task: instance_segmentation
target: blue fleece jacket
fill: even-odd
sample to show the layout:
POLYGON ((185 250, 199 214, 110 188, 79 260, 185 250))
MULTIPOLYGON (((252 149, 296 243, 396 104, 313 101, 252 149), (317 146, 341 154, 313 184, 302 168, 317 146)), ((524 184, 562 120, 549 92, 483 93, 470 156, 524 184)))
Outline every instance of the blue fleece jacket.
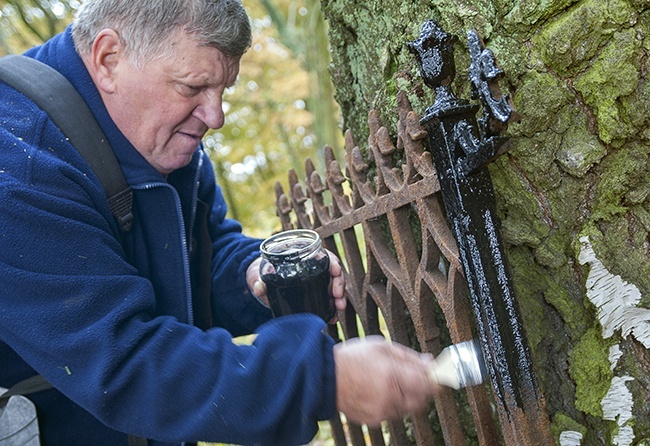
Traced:
POLYGON ((200 147, 189 165, 164 178, 143 159, 111 120, 89 75, 75 51, 69 30, 26 54, 52 66, 68 78, 90 106, 111 145, 134 192, 134 227, 122 243, 99 181, 75 149, 65 139, 46 114, 15 90, 0 82, 0 356, 0 386, 7 387, 39 372, 56 388, 30 397, 37 405, 44 446, 126 445, 126 433, 157 440, 151 444, 209 441, 239 444, 282 445, 306 444, 315 434, 318 422, 335 414, 335 387, 332 339, 322 333, 324 324, 317 316, 303 315, 271 319, 269 311, 248 293, 243 274, 258 252, 259 241, 242 235, 239 223, 226 218, 226 204, 216 183, 211 163, 200 147), (194 326, 188 246, 198 200, 210 205, 209 227, 212 244, 212 309, 215 328, 202 330, 194 326), (254 332, 258 333, 253 345, 236 346, 231 337, 254 332))

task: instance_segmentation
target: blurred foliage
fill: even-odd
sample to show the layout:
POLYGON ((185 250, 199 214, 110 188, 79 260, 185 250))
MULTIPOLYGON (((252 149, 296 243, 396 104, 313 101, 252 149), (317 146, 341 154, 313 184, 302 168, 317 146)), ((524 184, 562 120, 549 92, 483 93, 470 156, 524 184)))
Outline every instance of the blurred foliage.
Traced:
POLYGON ((30 47, 41 43, 59 32, 63 31, 70 21, 74 12, 79 6, 81 2, 74 0, 0 0, 0 55, 21 52, 30 47))
POLYGON ((210 148, 219 181, 230 207, 230 215, 243 223, 247 233, 263 237, 280 228, 275 212, 274 184, 279 181, 285 192, 288 192, 287 170, 293 169, 304 179, 304 160, 309 157, 313 160, 319 171, 323 172, 322 149, 326 143, 333 147, 341 161, 342 134, 338 126, 338 109, 333 97, 333 89, 327 68, 330 62, 329 43, 326 26, 317 0, 245 0, 244 4, 252 20, 254 41, 252 47, 242 60, 238 84, 225 95, 227 118, 224 127, 206 138, 206 147, 210 148))
MULTIPOLYGON (((322 173, 322 149, 325 144, 331 145, 341 161, 342 134, 338 127, 338 111, 333 95, 333 89, 327 68, 330 62, 329 40, 318 0, 243 0, 253 26, 253 46, 242 59, 240 74, 237 84, 226 92, 224 99, 226 123, 221 130, 210 132, 205 139, 205 146, 214 164, 220 186, 229 205, 229 216, 241 221, 247 234, 264 237, 281 228, 275 213, 275 183, 280 182, 284 190, 288 191, 287 172, 293 168, 303 180, 305 158, 311 158, 322 173)), ((18 53, 43 42, 66 27, 81 2, 74 0, 0 0, 0 54, 18 53)))

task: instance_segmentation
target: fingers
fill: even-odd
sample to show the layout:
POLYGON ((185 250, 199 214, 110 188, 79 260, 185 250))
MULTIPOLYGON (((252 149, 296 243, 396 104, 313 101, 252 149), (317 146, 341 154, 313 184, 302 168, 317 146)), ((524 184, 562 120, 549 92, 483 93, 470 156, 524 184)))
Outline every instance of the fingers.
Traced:
POLYGON ((340 259, 333 253, 326 249, 325 250, 328 255, 330 259, 330 268, 329 268, 331 276, 334 277, 341 276, 342 272, 342 268, 340 263, 340 259))
POLYGON ((266 296, 267 292, 266 285, 260 278, 259 280, 255 281, 254 286, 253 284, 252 290, 255 295, 259 297, 266 296))
POLYGON ((429 401, 437 391, 437 387, 430 380, 427 373, 427 367, 432 358, 400 345, 387 342, 382 337, 369 337, 365 339, 350 340, 335 347, 335 359, 337 386, 337 406, 351 421, 372 426, 379 425, 383 420, 401 418, 405 413, 425 410, 429 401))
POLYGON ((251 291, 264 305, 269 306, 267 294, 266 284, 261 280, 260 275, 260 270, 261 258, 258 258, 249 265, 246 272, 246 282, 248 286, 251 291))
POLYGON ((346 309, 347 302, 344 296, 344 291, 345 283, 341 275, 341 278, 332 278, 332 291, 331 293, 334 298, 334 302, 337 310, 342 311, 346 309))
POLYGON ((346 307, 346 299, 344 298, 345 290, 345 280, 340 260, 337 256, 330 251, 326 249, 326 251, 330 259, 330 265, 329 270, 331 277, 331 288, 330 292, 332 296, 337 310, 342 312, 346 307))
POLYGON ((405 412, 417 411, 423 409, 427 405, 429 400, 437 393, 438 387, 436 383, 429 378, 428 369, 433 360, 433 356, 418 353, 411 349, 399 344, 393 343, 391 347, 393 371, 398 389, 398 393, 401 398, 401 409, 405 412))

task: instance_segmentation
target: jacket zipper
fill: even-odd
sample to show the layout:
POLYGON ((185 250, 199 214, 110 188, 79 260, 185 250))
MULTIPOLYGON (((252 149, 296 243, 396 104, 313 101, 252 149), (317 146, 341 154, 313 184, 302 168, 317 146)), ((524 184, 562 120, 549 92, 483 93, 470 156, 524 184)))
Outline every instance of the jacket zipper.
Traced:
MULTIPOLYGON (((188 320, 189 324, 194 325, 193 306, 191 290, 191 283, 189 265, 188 248, 185 225, 182 216, 182 210, 179 196, 177 192, 170 184, 161 182, 159 183, 149 183, 132 187, 133 189, 140 190, 149 190, 158 187, 162 187, 170 189, 173 195, 176 205, 176 214, 179 220, 180 236, 182 244, 182 253, 184 268, 186 296, 188 320)), ((191 219, 193 222, 196 209, 196 205, 193 206, 191 219)), ((195 190, 194 195, 198 194, 195 190)))

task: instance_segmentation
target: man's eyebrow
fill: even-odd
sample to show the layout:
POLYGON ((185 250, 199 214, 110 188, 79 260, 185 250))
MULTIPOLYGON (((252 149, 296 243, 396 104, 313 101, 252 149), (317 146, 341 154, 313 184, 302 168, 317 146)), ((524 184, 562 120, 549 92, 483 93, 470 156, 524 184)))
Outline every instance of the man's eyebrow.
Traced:
POLYGON ((238 83, 240 78, 239 73, 232 82, 226 82, 230 80, 223 76, 212 77, 206 73, 202 73, 198 75, 190 72, 186 73, 172 75, 172 81, 182 83, 197 88, 208 89, 220 87, 226 89, 234 87, 238 83))

